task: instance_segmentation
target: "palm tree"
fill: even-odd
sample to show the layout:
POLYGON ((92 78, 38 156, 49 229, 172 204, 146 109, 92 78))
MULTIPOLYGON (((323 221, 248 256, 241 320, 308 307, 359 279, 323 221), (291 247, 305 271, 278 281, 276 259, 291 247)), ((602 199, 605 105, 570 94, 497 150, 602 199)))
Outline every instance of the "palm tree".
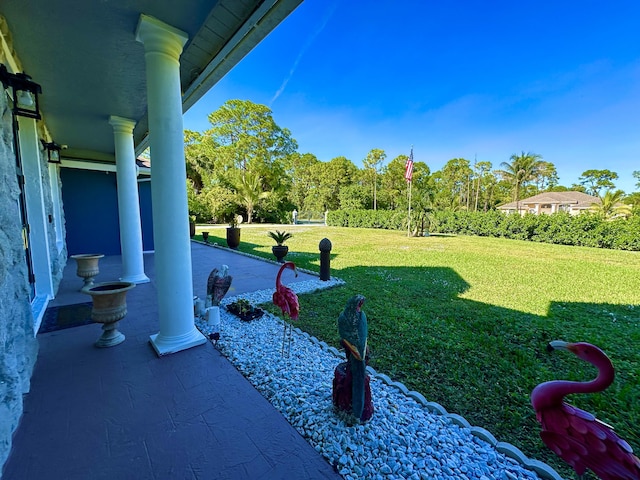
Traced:
POLYGON ((234 185, 239 203, 245 206, 247 210, 247 223, 252 223, 253 212, 256 205, 261 199, 268 197, 269 193, 264 191, 263 190, 262 178, 258 175, 252 174, 248 172, 243 173, 242 177, 234 185))
POLYGON ((631 215, 632 211, 632 207, 621 202, 622 199, 626 194, 621 190, 614 191, 610 189, 606 191, 604 195, 599 197, 601 201, 600 203, 592 203, 591 210, 608 220, 623 217, 625 218, 631 215))
POLYGON ((503 170, 498 170, 497 173, 501 175, 506 180, 512 184, 514 201, 519 202, 520 198, 520 190, 525 184, 536 179, 539 172, 544 166, 541 155, 529 152, 525 153, 524 151, 519 155, 515 154, 511 155, 510 159, 511 163, 507 162, 502 163, 503 170))

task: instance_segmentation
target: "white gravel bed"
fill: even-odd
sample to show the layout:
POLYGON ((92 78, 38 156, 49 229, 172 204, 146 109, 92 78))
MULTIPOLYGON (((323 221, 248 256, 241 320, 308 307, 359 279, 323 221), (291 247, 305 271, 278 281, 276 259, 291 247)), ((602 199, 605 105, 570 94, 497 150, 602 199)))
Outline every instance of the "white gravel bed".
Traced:
MULTIPOLYGON (((349 426, 341 415, 335 413, 332 404, 332 381, 334 368, 344 360, 344 354, 294 327, 289 357, 282 355, 284 325, 282 320, 268 313, 258 320, 244 322, 221 308, 221 332, 217 347, 308 441, 345 479, 411 479, 531 480, 540 478, 561 479, 547 464, 526 458, 516 447, 495 440, 490 433, 470 425, 458 415, 449 415, 439 405, 431 403, 415 392, 408 392, 404 385, 393 382, 372 370, 371 388, 375 413, 368 423, 349 426)), ((297 293, 306 293, 344 283, 337 278, 326 282, 317 280, 288 284, 297 293)), ((222 306, 244 297, 255 305, 270 301, 274 290, 264 290, 222 300, 222 306)), ((196 326, 207 335, 211 330, 206 322, 197 317, 196 326)))

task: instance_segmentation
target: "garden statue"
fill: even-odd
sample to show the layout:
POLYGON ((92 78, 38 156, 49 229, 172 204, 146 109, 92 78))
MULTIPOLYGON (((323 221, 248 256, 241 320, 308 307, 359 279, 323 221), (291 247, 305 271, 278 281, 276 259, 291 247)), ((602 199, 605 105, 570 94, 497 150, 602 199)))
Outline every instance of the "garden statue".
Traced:
MULTIPOLYGON (((285 262, 279 269, 276 279, 276 288, 272 298, 273 303, 280 308, 285 316, 289 316, 293 320, 297 320, 299 316, 299 304, 297 295, 288 287, 281 284, 281 276, 284 270, 288 268, 294 271, 296 278, 298 274, 294 262, 285 262)), ((283 320, 284 328, 282 354, 284 357, 284 347, 286 342, 287 330, 287 322, 283 320)), ((289 323, 289 347, 287 357, 289 353, 291 344, 292 327, 289 323)))
POLYGON ((220 324, 220 313, 219 306, 221 301, 228 291, 232 281, 232 277, 227 274, 228 270, 228 265, 222 265, 220 274, 217 268, 213 269, 208 277, 207 286, 206 319, 208 324, 213 327, 214 340, 219 340, 220 324))
POLYGON ((233 278, 227 274, 228 270, 228 265, 222 265, 220 274, 217 268, 214 268, 209 275, 207 283, 207 297, 211 296, 211 305, 206 306, 219 306, 221 301, 229 290, 233 278))
POLYGON ((338 318, 338 327, 341 343, 345 350, 347 361, 338 365, 334 371, 333 390, 332 394, 334 407, 343 411, 351 412, 355 418, 363 422, 368 421, 373 415, 374 410, 371 397, 370 384, 370 377, 366 371, 368 352, 367 344, 368 328, 366 316, 362 309, 365 297, 361 295, 355 295, 348 300, 345 308, 338 318))
POLYGON ((616 434, 612 428, 596 419, 592 414, 572 406, 564 402, 564 397, 569 394, 578 393, 591 393, 603 391, 614 381, 614 369, 611 361, 603 351, 589 343, 569 343, 562 341, 551 341, 548 346, 548 350, 559 349, 570 351, 580 358, 594 365, 598 370, 598 375, 594 380, 587 382, 556 380, 543 383, 535 387, 531 395, 531 402, 542 428, 540 435, 544 443, 575 470, 578 475, 582 476, 588 468, 603 480, 640 480, 640 459, 634 455, 630 445, 616 434))

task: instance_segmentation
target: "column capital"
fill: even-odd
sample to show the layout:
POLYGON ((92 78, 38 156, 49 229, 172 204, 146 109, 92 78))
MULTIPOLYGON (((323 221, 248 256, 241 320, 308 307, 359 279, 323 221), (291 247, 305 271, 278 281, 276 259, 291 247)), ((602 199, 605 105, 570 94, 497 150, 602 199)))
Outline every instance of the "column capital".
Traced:
POLYGON ((113 126, 114 131, 122 133, 126 133, 131 134, 135 128, 136 122, 133 120, 117 116, 109 116, 109 124, 113 126))
POLYGON ((147 15, 141 14, 136 31, 136 40, 144 45, 146 52, 153 52, 162 53, 168 55, 176 60, 180 57, 183 48, 188 39, 188 34, 157 19, 147 15))

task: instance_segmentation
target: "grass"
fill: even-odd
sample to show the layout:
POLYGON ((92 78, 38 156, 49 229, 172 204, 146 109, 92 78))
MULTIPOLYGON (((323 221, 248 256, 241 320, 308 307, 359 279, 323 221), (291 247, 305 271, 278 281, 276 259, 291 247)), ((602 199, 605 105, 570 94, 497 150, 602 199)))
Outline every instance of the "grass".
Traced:
MULTIPOLYGON (((530 456, 551 464, 563 476, 570 477, 573 472, 542 444, 529 396, 536 384, 553 379, 587 380, 594 377, 595 369, 566 352, 547 353, 545 347, 550 340, 587 341, 600 347, 611 357, 617 372, 615 383, 603 393, 571 396, 570 403, 596 414, 628 441, 638 455, 640 444, 637 427, 640 423, 640 253, 564 246, 491 238, 456 236, 435 236, 409 239, 402 232, 324 227, 289 227, 295 236, 286 243, 291 250, 287 258, 303 268, 319 271, 318 241, 327 236, 332 242, 332 274, 347 281, 345 286, 300 297, 301 313, 297 326, 338 348, 337 318, 349 297, 360 292, 367 298, 364 308, 368 318, 372 367, 443 405, 448 411, 461 414, 472 424, 489 429, 499 441, 511 442, 530 456)), ((273 259, 267 227, 243 228, 240 250, 273 259)), ((210 241, 225 245, 224 230, 210 230, 210 241)))

